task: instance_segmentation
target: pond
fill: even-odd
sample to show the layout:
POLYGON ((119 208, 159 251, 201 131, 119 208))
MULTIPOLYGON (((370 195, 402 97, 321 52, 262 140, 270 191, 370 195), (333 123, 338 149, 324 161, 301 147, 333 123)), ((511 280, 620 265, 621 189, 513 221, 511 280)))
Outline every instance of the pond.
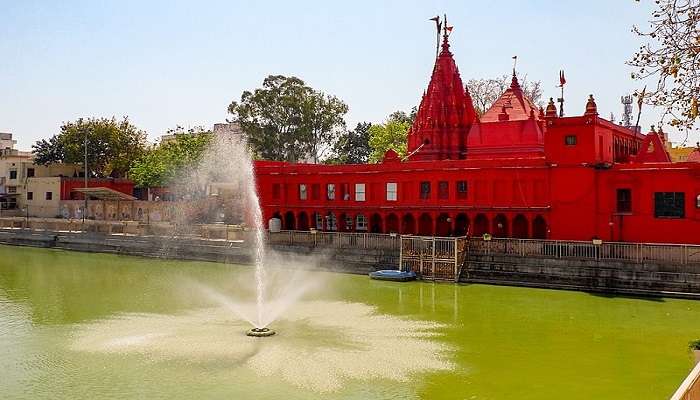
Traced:
POLYGON ((575 292, 498 286, 437 284, 427 282, 395 283, 373 281, 364 276, 321 272, 284 270, 274 271, 278 279, 301 282, 312 280, 319 283, 271 324, 278 334, 268 338, 251 338, 244 335, 250 326, 235 314, 230 304, 250 294, 246 284, 252 280, 252 267, 202 262, 176 261, 34 248, 0 247, 0 390, 4 399, 252 398, 263 399, 515 399, 661 399, 670 397, 692 367, 687 342, 700 337, 700 301, 658 298, 634 298, 575 292))

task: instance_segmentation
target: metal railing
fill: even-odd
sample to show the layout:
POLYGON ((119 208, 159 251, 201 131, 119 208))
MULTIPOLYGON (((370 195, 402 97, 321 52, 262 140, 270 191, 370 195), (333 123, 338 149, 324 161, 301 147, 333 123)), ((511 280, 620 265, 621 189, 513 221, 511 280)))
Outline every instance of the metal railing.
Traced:
POLYGON ((306 231, 280 231, 280 232, 268 232, 268 243, 273 244, 282 244, 334 248, 351 248, 374 249, 399 250, 400 236, 389 234, 338 232, 306 231))
POLYGON ((700 400, 700 362, 695 367, 690 373, 671 398, 671 400, 700 400))
POLYGON ((494 238, 487 240, 480 238, 469 238, 469 251, 473 254, 492 255, 511 255, 525 257, 563 258, 586 260, 606 260, 642 263, 647 262, 686 265, 700 265, 700 245, 668 244, 638 243, 610 242, 598 242, 520 239, 512 239, 494 238))

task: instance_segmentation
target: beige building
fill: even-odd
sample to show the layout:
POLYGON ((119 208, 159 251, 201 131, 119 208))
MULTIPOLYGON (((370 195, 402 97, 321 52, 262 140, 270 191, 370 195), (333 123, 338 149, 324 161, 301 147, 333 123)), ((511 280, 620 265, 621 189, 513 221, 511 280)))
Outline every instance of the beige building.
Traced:
POLYGON ((27 214, 25 206, 29 206, 29 216, 55 216, 60 196, 60 176, 77 176, 82 174, 82 167, 77 165, 63 164, 56 164, 44 166, 34 164, 31 152, 20 151, 14 148, 15 143, 10 133, 0 133, 0 213, 4 215, 27 214), (59 189, 54 188, 57 184, 59 189), (35 210, 39 214, 34 214, 35 210))
POLYGON ((61 177, 32 177, 27 180, 23 187, 23 195, 20 199, 19 205, 25 214, 30 216, 47 218, 61 217, 60 201, 61 193, 61 177))

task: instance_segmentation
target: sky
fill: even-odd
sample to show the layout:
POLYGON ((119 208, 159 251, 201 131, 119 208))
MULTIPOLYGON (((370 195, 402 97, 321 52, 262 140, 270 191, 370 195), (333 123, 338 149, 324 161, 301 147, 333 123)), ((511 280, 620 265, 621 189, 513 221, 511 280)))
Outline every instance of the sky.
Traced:
MULTIPOLYGON (((435 26, 428 18, 446 13, 453 30, 450 45, 464 82, 472 78, 489 78, 511 73, 513 55, 518 55, 518 71, 531 80, 542 80, 546 98, 558 96, 558 70, 566 70, 565 109, 568 115, 582 115, 588 95, 594 94, 600 115, 607 119, 612 111, 618 120, 622 113, 620 97, 644 86, 630 78, 631 69, 625 63, 643 42, 630 31, 633 24, 647 26, 652 7, 651 0, 589 0, 585 2, 571 0, 427 1, 190 1, 0 1, 0 132, 13 132, 20 149, 28 150, 35 141, 57 133, 62 122, 84 117, 127 117, 154 141, 172 127, 210 126, 227 118, 226 107, 245 90, 254 90, 270 74, 295 75, 316 89, 338 96, 350 106, 346 119, 349 128, 362 121, 381 122, 394 110, 408 110, 418 103, 427 85, 434 62, 435 26)), ((661 113, 646 107, 641 117, 644 130, 657 121, 661 113)), ((672 140, 681 141, 686 137, 669 129, 672 140)), ((689 143, 700 140, 691 135, 689 143)))

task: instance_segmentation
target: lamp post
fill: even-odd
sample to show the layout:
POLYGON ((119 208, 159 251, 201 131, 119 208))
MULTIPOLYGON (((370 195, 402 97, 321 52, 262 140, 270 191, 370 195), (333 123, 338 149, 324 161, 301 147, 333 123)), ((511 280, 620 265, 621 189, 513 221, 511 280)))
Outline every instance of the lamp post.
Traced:
POLYGON ((25 205, 22 209, 25 215, 25 229, 27 229, 29 228, 28 224, 29 216, 29 206, 27 205, 25 205))
POLYGON ((88 197, 87 193, 88 183, 88 140, 87 129, 84 129, 84 188, 87 190, 83 193, 84 197, 84 209, 82 215, 82 219, 83 225, 85 222, 85 217, 87 213, 88 203, 88 197))

